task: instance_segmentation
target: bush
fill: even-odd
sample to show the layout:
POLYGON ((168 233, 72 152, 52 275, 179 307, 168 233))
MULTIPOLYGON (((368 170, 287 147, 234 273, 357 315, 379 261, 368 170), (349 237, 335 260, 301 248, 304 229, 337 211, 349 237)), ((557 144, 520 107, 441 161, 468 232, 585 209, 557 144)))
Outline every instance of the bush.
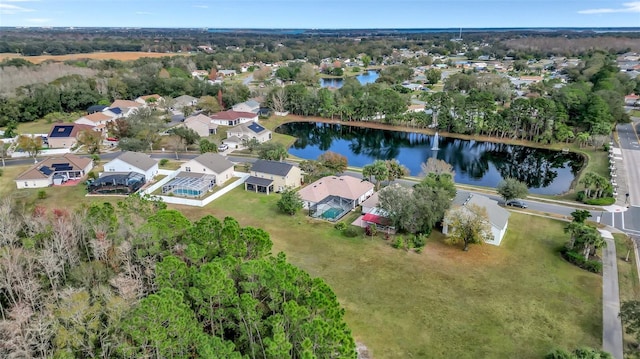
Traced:
POLYGON ((159 163, 160 166, 164 166, 168 164, 167 163, 170 161, 168 159, 164 158, 160 160, 159 163))
POLYGON ((405 241, 403 237, 404 236, 396 236, 392 244, 392 247, 395 248, 399 249, 401 248, 405 248, 405 241))
POLYGON ((341 232, 347 237, 352 238, 358 236, 358 231, 355 227, 351 226, 346 228, 341 232))
POLYGON ((39 190, 37 193, 37 198, 39 199, 43 199, 47 198, 47 194, 45 190, 39 190))
POLYGON ((371 224, 365 228, 365 234, 368 236, 376 236, 378 232, 377 227, 373 222, 372 224, 371 224))
POLYGON ((615 203, 615 198, 611 197, 603 197, 601 198, 592 199, 588 199, 583 203, 590 205, 611 205, 615 203))
POLYGON ((423 234, 418 234, 414 236, 412 240, 413 242, 413 244, 416 249, 420 249, 425 246, 426 242, 426 238, 427 236, 423 234))
POLYGON ((344 231, 347 227, 346 223, 342 222, 337 222, 334 226, 335 229, 339 231, 344 231))
POLYGON ((586 196, 584 191, 579 191, 576 196, 576 200, 580 202, 584 202, 586 196))
POLYGON ((87 176, 89 179, 93 179, 94 180, 98 178, 99 177, 97 173, 93 171, 89 172, 87 176))
POLYGON ((592 260, 588 260, 581 254, 574 251, 563 248, 561 252, 564 258, 571 263, 581 268, 594 273, 602 273, 602 263, 598 261, 592 260))
POLYGON ((582 268, 594 273, 601 273, 602 271, 602 263, 594 260, 588 260, 583 264, 582 268))

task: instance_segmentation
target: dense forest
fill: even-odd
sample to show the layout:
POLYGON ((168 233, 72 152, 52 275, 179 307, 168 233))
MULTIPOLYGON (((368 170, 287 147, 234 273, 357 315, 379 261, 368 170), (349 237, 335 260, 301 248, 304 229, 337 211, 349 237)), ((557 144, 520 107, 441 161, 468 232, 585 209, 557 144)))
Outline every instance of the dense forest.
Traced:
POLYGON ((113 358, 356 358, 355 344, 334 293, 321 279, 315 278, 287 262, 284 254, 271 255, 271 241, 267 232, 257 228, 242 227, 232 218, 218 219, 208 215, 192 223, 178 211, 166 209, 163 202, 133 195, 114 206, 108 203, 91 205, 75 210, 58 209, 51 211, 38 207, 28 212, 18 203, 5 198, 0 204, 0 357, 113 358))

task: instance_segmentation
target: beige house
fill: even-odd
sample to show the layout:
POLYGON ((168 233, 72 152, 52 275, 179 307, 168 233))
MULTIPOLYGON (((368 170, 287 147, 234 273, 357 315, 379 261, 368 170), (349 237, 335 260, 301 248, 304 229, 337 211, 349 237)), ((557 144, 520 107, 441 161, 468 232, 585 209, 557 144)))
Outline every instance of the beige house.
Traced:
POLYGON ((342 176, 330 176, 324 177, 306 186, 299 191, 300 196, 303 202, 303 208, 307 209, 311 217, 326 219, 332 221, 336 221, 350 211, 354 209, 368 198, 374 194, 374 187, 373 183, 350 176, 344 175, 342 176))
POLYGON ((302 173, 299 167, 285 162, 272 161, 268 160, 258 160, 252 164, 251 171, 251 176, 245 181, 245 190, 258 192, 268 194, 272 192, 280 192, 287 188, 298 188, 302 183, 302 173))
POLYGON ((215 185, 221 185, 233 177, 234 173, 234 165, 224 157, 216 153, 205 153, 181 165, 179 171, 182 172, 210 175, 215 176, 215 185))
POLYGON ((218 124, 215 123, 211 118, 207 116, 202 114, 197 115, 188 117, 184 121, 185 127, 192 129, 202 137, 207 137, 217 133, 218 124))
POLYGON ((78 141, 77 137, 80 132, 86 130, 93 130, 94 127, 90 125, 80 124, 70 123, 72 124, 54 124, 48 135, 47 140, 49 148, 71 148, 76 145, 78 141))
POLYGON ((91 114, 83 116, 78 119, 74 121, 74 123, 92 126, 94 130, 99 132, 106 133, 106 127, 108 123, 115 120, 116 118, 108 115, 102 112, 96 112, 91 114))
POLYGON ((78 180, 85 176, 93 167, 93 162, 91 159, 77 156, 73 154, 66 154, 61 157, 50 157, 36 164, 15 178, 16 185, 18 189, 29 188, 41 188, 64 183, 70 180, 78 180))

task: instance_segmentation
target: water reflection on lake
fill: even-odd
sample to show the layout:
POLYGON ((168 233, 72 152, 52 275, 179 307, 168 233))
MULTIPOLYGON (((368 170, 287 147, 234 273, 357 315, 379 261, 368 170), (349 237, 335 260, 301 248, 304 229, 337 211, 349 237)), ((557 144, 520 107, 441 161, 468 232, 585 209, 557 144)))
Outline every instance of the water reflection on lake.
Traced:
POLYGON ((320 123, 297 122, 281 125, 275 132, 296 136, 298 139, 288 152, 293 155, 305 159, 315 159, 325 151, 332 151, 347 156, 349 166, 363 167, 377 159, 396 159, 410 170, 412 175, 419 175, 421 171, 420 165, 431 156, 446 161, 454 167, 456 174, 455 179, 456 183, 495 187, 503 178, 513 177, 528 184, 531 193, 540 194, 558 194, 568 191, 583 162, 583 158, 576 154, 504 144, 442 137, 438 139, 438 150, 434 152, 434 136, 424 134, 382 130, 320 123))
MULTIPOLYGON (((379 76, 379 71, 368 71, 363 73, 356 76, 356 79, 363 85, 375 82, 379 76)), ((344 83, 344 78, 321 78, 320 83, 321 87, 325 87, 338 88, 342 87, 344 83)))

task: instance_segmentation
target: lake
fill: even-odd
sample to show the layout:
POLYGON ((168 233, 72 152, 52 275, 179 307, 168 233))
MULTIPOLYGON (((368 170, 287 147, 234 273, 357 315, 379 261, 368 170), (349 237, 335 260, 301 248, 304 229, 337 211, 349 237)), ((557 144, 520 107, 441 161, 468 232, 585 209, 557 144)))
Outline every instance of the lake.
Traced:
MULTIPOLYGON (((359 84, 363 85, 371 83, 374 83, 379 76, 379 71, 368 71, 356 76, 356 79, 361 83, 359 84)), ((320 83, 321 87, 339 88, 343 86, 344 80, 343 78, 321 78, 320 83)))
POLYGON ((476 185, 495 188, 503 178, 513 177, 526 183, 531 193, 554 195, 563 193, 569 190, 574 179, 583 164, 584 158, 577 154, 505 144, 442 137, 438 138, 438 151, 433 150, 435 136, 415 133, 364 128, 334 124, 299 122, 280 125, 275 132, 294 136, 298 139, 289 150, 290 154, 303 159, 317 159, 319 155, 327 151, 339 153, 347 157, 349 166, 362 167, 379 159, 383 160, 396 159, 410 170, 412 176, 420 175, 421 164, 431 157, 443 160, 452 165, 456 173, 455 183, 476 185))

